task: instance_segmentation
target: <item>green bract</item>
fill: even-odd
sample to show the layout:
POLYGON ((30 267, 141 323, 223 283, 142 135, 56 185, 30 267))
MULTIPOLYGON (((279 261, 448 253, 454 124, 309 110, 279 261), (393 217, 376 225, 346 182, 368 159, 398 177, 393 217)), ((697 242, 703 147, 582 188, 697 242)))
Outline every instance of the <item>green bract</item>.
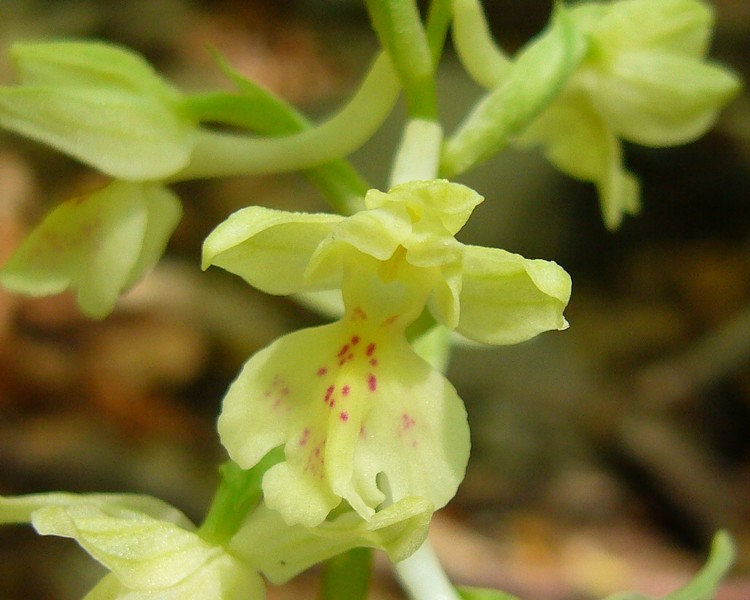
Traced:
POLYGON ((715 122, 718 112, 739 90, 739 80, 729 71, 704 60, 713 21, 712 10, 699 0, 622 0, 606 4, 585 4, 569 10, 572 22, 588 39, 588 51, 580 66, 560 95, 517 140, 520 145, 541 145, 550 161, 568 175, 597 184, 605 223, 611 229, 618 228, 624 213, 636 213, 639 208, 639 191, 637 179, 624 169, 620 139, 655 147, 686 143, 703 135, 715 122))
POLYGON ((262 505, 251 514, 229 544, 230 551, 258 568, 272 583, 283 583, 310 566, 355 547, 370 547, 384 550, 392 562, 399 562, 413 553, 425 540, 433 508, 428 502, 417 498, 406 498, 380 511, 371 520, 364 520, 351 509, 328 519, 314 528, 306 528, 299 525, 288 526, 278 512, 262 505))
POLYGON ((376 518, 366 523, 350 509, 314 529, 287 526, 278 514, 261 505, 248 518, 235 537, 224 546, 207 542, 180 511, 153 497, 136 495, 51 493, 7 498, 0 496, 0 523, 31 523, 38 533, 72 538, 95 559, 111 571, 85 596, 86 600, 230 600, 237 598, 263 600, 265 593, 261 573, 276 583, 285 582, 315 563, 355 547, 372 547, 385 550, 394 561, 403 560, 424 541, 432 510, 432 506, 420 499, 407 498, 381 511, 376 518))
POLYGON ((240 597, 257 600, 265 597, 263 582, 257 571, 219 546, 211 545, 200 538, 187 518, 175 509, 154 498, 128 495, 108 495, 41 494, 12 498, 0 498, 0 522, 30 522, 40 534, 73 538, 94 558, 111 571, 86 595, 85 600, 203 600, 207 598, 231 600, 240 597))
POLYGON ((470 446, 464 406, 450 383, 414 352, 403 333, 428 305, 436 320, 470 338, 485 343, 516 343, 544 331, 568 326, 562 314, 570 293, 570 278, 556 263, 529 260, 503 251, 460 244, 454 237, 482 198, 467 187, 439 180, 404 184, 384 193, 372 189, 365 198, 366 210, 347 218, 334 215, 289 213, 254 206, 237 212, 212 232, 204 244, 204 266, 219 265, 264 291, 278 295, 341 287, 346 312, 338 322, 285 335, 250 359, 226 395, 219 425, 221 439, 235 462, 247 469, 272 449, 284 443, 286 460, 268 469, 263 482, 266 503, 291 524, 318 525, 344 498, 362 517, 370 519, 382 502, 412 497, 424 498, 437 509, 448 503, 462 480, 470 446))
POLYGON ((92 42, 57 42, 14 45, 11 51, 20 81, 19 87, 0 87, 0 127, 45 143, 115 177, 130 180, 147 180, 168 177, 188 164, 193 145, 193 124, 178 113, 179 93, 159 76, 146 61, 133 52, 108 44, 92 42))
POLYGON ((156 264, 181 216, 180 200, 165 187, 156 184, 115 181, 104 188, 85 196, 68 200, 57 207, 37 226, 0 270, 0 284, 12 291, 38 296, 54 294, 69 289, 76 289, 79 307, 88 316, 102 318, 112 310, 120 293, 133 285, 156 264))

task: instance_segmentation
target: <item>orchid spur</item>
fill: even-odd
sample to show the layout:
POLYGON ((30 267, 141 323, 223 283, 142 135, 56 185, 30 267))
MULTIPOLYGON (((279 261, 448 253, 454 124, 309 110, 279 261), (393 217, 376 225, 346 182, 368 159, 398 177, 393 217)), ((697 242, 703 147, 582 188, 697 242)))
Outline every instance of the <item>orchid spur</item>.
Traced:
POLYGON ((555 263, 524 258, 504 251, 460 244, 454 236, 483 198, 467 187, 441 180, 404 183, 385 193, 371 189, 364 199, 366 209, 348 218, 329 214, 288 213, 256 206, 240 210, 211 232, 204 245, 204 266, 217 265, 244 278, 248 283, 268 293, 283 294, 341 288, 345 314, 334 323, 288 334, 250 358, 229 390, 219 420, 219 434, 231 457, 244 469, 255 465, 269 450, 284 444, 286 460, 269 469, 262 483, 266 502, 291 524, 317 525, 344 499, 364 518, 371 518, 379 506, 413 496, 427 499, 436 510, 450 501, 463 477, 470 446, 465 409, 452 384, 411 349, 405 332, 426 308, 437 322, 473 340, 493 344, 517 343, 549 329, 564 329, 567 325, 562 313, 570 294, 570 277, 555 263))

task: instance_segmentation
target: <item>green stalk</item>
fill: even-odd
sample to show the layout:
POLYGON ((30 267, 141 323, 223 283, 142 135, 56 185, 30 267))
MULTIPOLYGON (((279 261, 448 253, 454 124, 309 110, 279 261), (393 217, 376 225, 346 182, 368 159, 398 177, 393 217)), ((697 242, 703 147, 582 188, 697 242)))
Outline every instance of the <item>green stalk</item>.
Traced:
POLYGON ((309 169, 348 155, 369 140, 392 110, 399 92, 399 82, 388 58, 382 54, 375 62, 356 94, 348 104, 327 121, 311 129, 283 137, 263 138, 200 129, 196 136, 190 164, 171 179, 178 180, 246 174, 275 173, 309 169))
POLYGON ((513 62, 501 84, 484 95, 467 116, 458 129, 444 144, 439 174, 444 177, 453 177, 466 171, 477 163, 500 151, 552 101, 571 77, 584 55, 587 45, 586 38, 573 26, 566 8, 561 4, 557 4, 550 24, 545 31, 527 45, 513 62))
POLYGON ((370 584, 372 568, 372 550, 368 548, 355 548, 330 559, 325 562, 323 568, 319 600, 366 600, 370 584))
POLYGON ((265 473, 269 468, 283 459, 283 446, 270 451, 255 467, 245 471, 232 461, 228 461, 220 467, 221 481, 205 519, 198 531, 199 535, 208 542, 219 545, 225 545, 239 529, 246 516, 255 508, 262 496, 262 479, 265 473))
POLYGON ((448 28, 451 22, 452 14, 452 6, 453 0, 432 0, 427 17, 426 32, 427 42, 429 47, 434 68, 436 69, 443 51, 446 36, 448 28))
POLYGON ((433 57, 415 0, 365 0, 372 24, 379 37, 382 46, 388 53, 404 88, 409 117, 435 121, 437 117, 437 108, 433 57))
POLYGON ((481 2, 477 0, 454 0, 453 7, 453 39, 457 54, 462 64, 471 78, 485 88, 492 89, 500 83, 512 64, 510 60, 497 45, 492 35, 485 17, 481 2))

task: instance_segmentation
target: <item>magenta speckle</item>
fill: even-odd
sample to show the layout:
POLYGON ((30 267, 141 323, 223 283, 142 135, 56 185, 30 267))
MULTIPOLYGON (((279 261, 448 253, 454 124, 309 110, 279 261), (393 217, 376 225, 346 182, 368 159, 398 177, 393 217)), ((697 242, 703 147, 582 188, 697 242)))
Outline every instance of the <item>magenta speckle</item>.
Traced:
POLYGON ((300 439, 299 444, 301 446, 305 446, 307 443, 309 439, 310 434, 310 430, 309 428, 305 428, 300 439))
POLYGON ((332 397, 333 395, 334 389, 335 389, 333 385, 331 385, 327 388, 324 399, 324 403, 332 407, 334 403, 334 401, 332 397))
POLYGON ((348 421, 349 417, 349 416, 348 412, 344 411, 342 411, 339 416, 340 420, 343 422, 344 422, 348 421))
POLYGON ((377 387, 377 379, 375 375, 373 374, 369 374, 367 378, 367 382, 368 384, 369 390, 373 392, 376 391, 377 387))
POLYGON ((349 395, 351 389, 349 385, 345 385, 342 389, 342 394, 345 396, 349 395))
POLYGON ((356 336, 356 335, 352 337, 350 342, 352 345, 356 345, 358 344, 360 340, 359 336, 356 336))
POLYGON ((373 366, 377 366, 378 364, 378 360, 374 358, 371 358, 369 362, 370 365, 373 366))
POLYGON ((410 429, 415 425, 415 421, 409 414, 405 413, 403 414, 402 415, 402 426, 404 431, 408 431, 410 429))
POLYGON ((366 355, 369 357, 373 354, 376 348, 376 344, 374 343, 370 343, 367 347, 366 351, 366 355))
POLYGON ((342 346, 337 355, 339 357, 346 355, 350 348, 349 344, 346 344, 342 346))
POLYGON ((326 367, 322 367, 318 369, 316 373, 317 376, 321 376, 325 375, 328 371, 328 370, 326 367))

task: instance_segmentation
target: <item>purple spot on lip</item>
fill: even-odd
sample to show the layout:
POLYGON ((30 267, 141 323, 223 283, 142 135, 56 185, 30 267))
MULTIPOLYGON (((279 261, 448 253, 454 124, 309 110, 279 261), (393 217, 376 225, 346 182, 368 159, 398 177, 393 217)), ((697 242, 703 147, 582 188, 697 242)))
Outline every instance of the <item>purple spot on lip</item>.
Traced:
POLYGON ((369 388, 372 392, 376 391, 377 387, 377 379, 375 375, 371 374, 369 374, 367 380, 368 386, 369 388))

